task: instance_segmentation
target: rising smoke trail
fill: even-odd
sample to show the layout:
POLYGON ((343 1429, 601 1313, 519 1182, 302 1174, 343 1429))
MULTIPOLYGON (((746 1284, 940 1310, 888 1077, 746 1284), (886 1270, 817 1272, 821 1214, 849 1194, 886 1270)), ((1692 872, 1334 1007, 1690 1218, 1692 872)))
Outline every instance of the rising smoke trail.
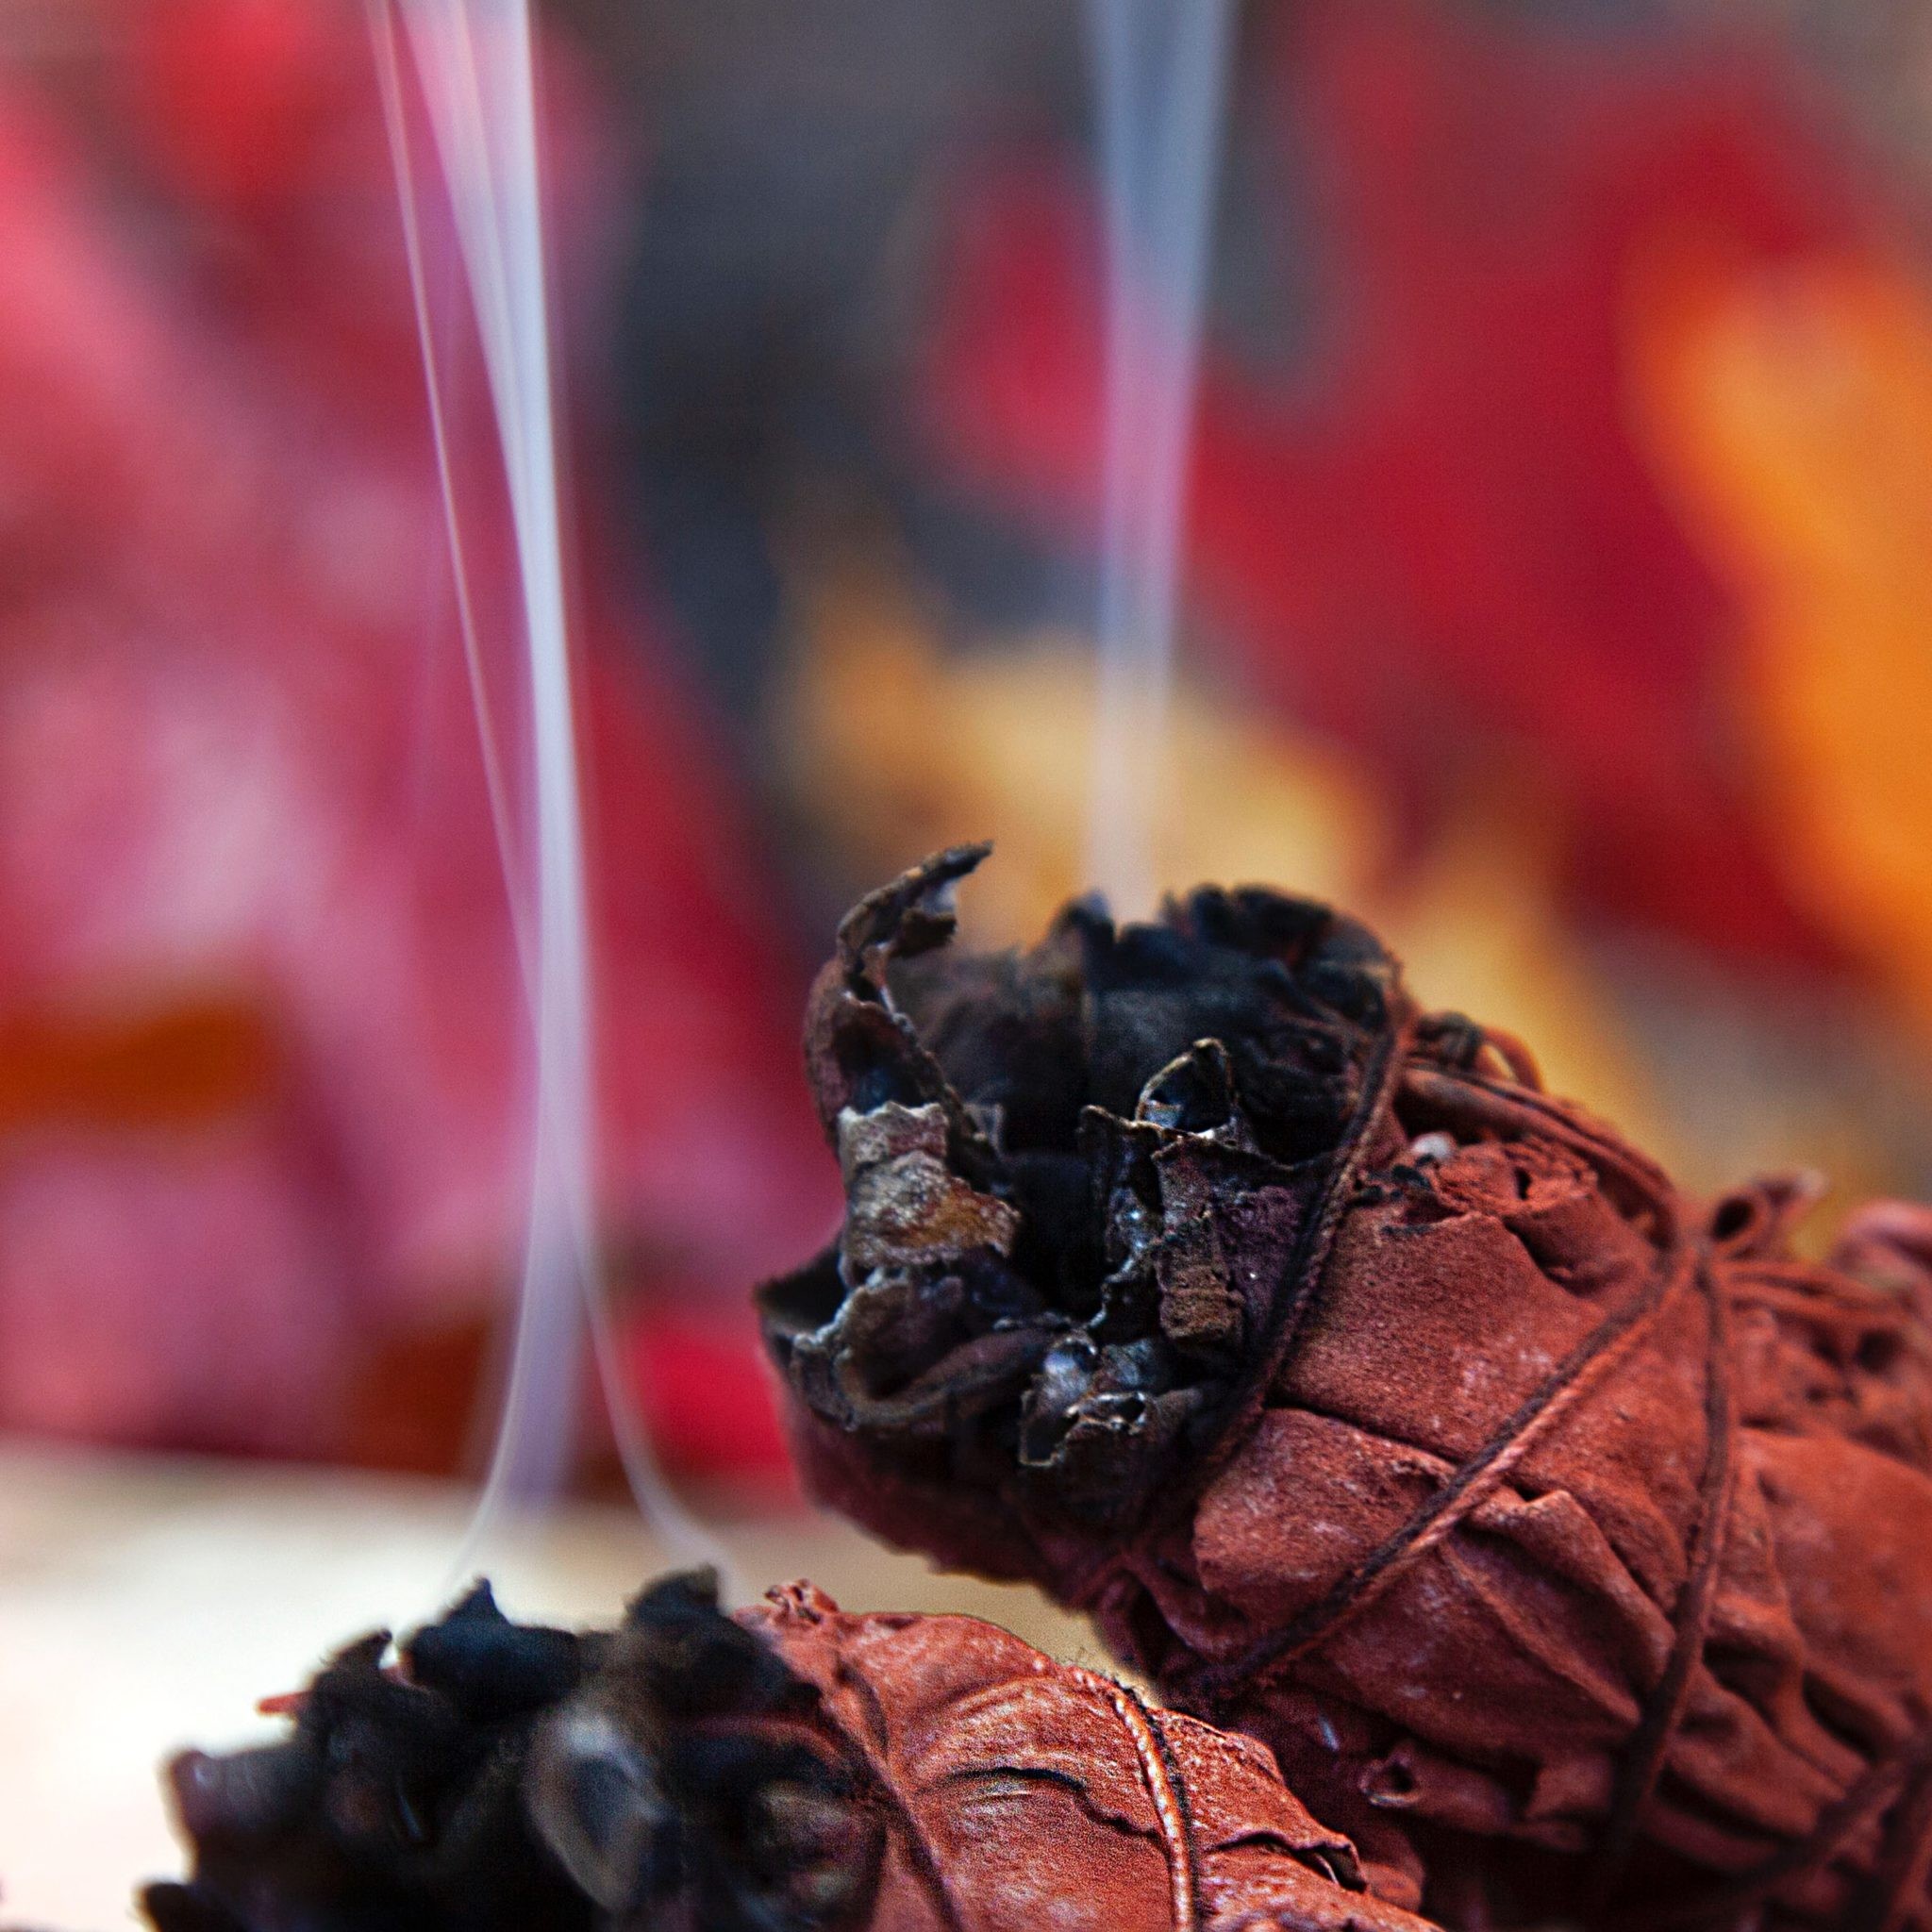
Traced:
POLYGON ((525 1259, 502 1413, 490 1469, 454 1573, 465 1574, 510 1508, 555 1496, 568 1469, 585 1327, 627 1478, 641 1512, 681 1559, 724 1563, 719 1546, 679 1505, 659 1474, 618 1359, 597 1250, 593 1197, 595 1164, 592 981, 564 573, 537 140, 533 42, 527 0, 368 0, 378 74, 395 167, 469 675, 534 1038, 535 1083, 531 1187, 525 1259), (518 851, 499 728, 485 679, 448 447, 444 373, 437 353, 423 258, 423 198, 405 99, 397 24, 400 20, 452 219, 489 382, 512 523, 527 678, 534 850, 526 865, 518 851))
POLYGON ((1188 457, 1192 427, 1234 0, 1087 0, 1096 79, 1107 269, 1102 541, 1097 700, 1088 858, 1091 878, 1121 917, 1146 914, 1156 888, 1154 842, 1166 803, 1164 744, 1172 683, 1188 457))

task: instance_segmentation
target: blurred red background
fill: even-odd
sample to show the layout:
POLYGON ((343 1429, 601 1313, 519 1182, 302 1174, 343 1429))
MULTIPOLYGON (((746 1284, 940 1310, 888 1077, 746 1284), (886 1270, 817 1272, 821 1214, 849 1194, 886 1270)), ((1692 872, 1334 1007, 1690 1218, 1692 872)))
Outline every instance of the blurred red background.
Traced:
MULTIPOLYGON (((1532 1036, 1556 1081, 1625 1119, 1697 1182, 1793 1162, 1831 1167, 1845 1191, 1924 1191, 1932 1167, 1932 782, 1920 737, 1932 691, 1932 343, 1924 275, 1924 114, 1908 89, 1910 10, 1472 0, 1318 0, 1246 8, 1229 117, 1188 529, 1185 635, 1156 867, 1165 883, 1253 876, 1343 898, 1388 928, 1424 993, 1532 1036)), ((99 0, 0 12, 0 1426, 21 1432, 443 1470, 473 1467, 522 1239, 529 1084, 511 924, 472 714, 396 200, 363 8, 345 0, 99 0)), ((751 1336, 746 1288, 820 1241, 838 1207, 795 1064, 805 980, 848 895, 945 839, 991 834, 1003 848, 968 918, 1019 939, 1083 881, 1102 315, 1077 8, 575 2, 544 14, 542 122, 570 452, 600 1030, 600 1216, 632 1377, 673 1470, 776 1499, 789 1481, 751 1336)), ((454 470, 486 635, 504 648, 511 589, 485 388, 458 329, 451 337, 454 470)), ((460 307, 447 236, 427 237, 437 301, 460 307)))

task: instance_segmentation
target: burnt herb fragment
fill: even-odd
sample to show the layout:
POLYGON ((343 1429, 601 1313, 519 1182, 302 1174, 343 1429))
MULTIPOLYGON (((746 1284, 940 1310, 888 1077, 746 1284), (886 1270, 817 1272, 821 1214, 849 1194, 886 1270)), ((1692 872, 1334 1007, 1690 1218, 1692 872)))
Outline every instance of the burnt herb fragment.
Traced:
POLYGON ((304 1932, 320 1927, 398 1928, 588 1928, 591 1915, 533 1838, 525 1818, 520 1786, 531 1723, 539 1710, 577 1681, 596 1650, 570 1633, 510 1624, 481 1585, 440 1624, 422 1631, 405 1647, 406 1672, 384 1669, 387 1633, 375 1633, 343 1649, 308 1686, 288 1740, 221 1757, 189 1751, 169 1767, 178 1822, 196 1851, 189 1882, 150 1887, 143 1904, 160 1932, 304 1932))
POLYGON ((1171 1473, 1197 1461, 1253 1387, 1280 1314, 1274 1287, 1316 1211, 1330 1155, 1374 1076, 1392 969, 1368 933, 1321 908, 1258 892, 1198 892, 1161 926, 1117 929, 1092 907, 1073 906, 1031 955, 988 958, 934 953, 954 929, 945 894, 984 851, 966 847, 935 859, 856 908, 813 994, 807 1043, 817 1099, 847 1179, 848 1214, 836 1249, 762 1295, 768 1333, 783 1368, 811 1412, 936 1489, 974 1496, 1003 1472, 1018 1484, 1027 1519, 1103 1530, 1133 1520, 1171 1473))
POLYGON ((848 1220, 834 1249, 760 1295, 803 1459, 820 1492, 894 1541, 997 1576, 1026 1576, 1095 1617, 1115 1650, 1177 1705, 1265 1740, 1297 1790, 1357 1841, 1379 1890, 1456 1923, 1885 1928, 1932 1924, 1932 1214, 1890 1204, 1855 1215, 1830 1265, 1795 1258, 1787 1238, 1804 1194, 1776 1180, 1695 1203, 1610 1129, 1543 1091, 1525 1050, 1461 1017, 1420 1010, 1373 935, 1316 905, 1258 890, 1198 891, 1122 930, 1091 906, 1071 907, 1030 954, 955 952, 948 891, 984 853, 948 852, 860 904, 813 991, 808 1069, 848 1181, 848 1220))

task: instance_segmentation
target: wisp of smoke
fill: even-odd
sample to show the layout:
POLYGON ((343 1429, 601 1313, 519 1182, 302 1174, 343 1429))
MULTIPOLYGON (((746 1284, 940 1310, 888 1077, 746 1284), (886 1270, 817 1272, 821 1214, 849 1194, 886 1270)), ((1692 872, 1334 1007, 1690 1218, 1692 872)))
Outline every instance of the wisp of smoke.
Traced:
POLYGON ((1155 895, 1153 840, 1163 808, 1163 743, 1172 677, 1188 454, 1193 414, 1234 0, 1087 0, 1096 75, 1107 269, 1102 536, 1098 689, 1088 858, 1091 878, 1122 917, 1145 914, 1155 895))
POLYGON ((658 1471, 618 1357, 596 1244, 592 977, 566 596, 538 147, 534 47, 527 0, 368 0, 378 78, 394 162, 464 645, 491 805, 510 907, 534 1047, 532 1163, 526 1241, 503 1407, 489 1472, 453 1574, 465 1575, 509 1509, 554 1496, 567 1473, 586 1331, 630 1489, 645 1520, 680 1559, 722 1563, 719 1547, 675 1498, 658 1471), (487 686, 448 441, 447 374, 438 351, 422 244, 427 191, 420 169, 405 74, 411 75, 456 239, 489 387, 513 533, 528 714, 527 811, 518 815, 498 720, 487 686), (517 827, 532 832, 528 855, 518 849, 517 827))

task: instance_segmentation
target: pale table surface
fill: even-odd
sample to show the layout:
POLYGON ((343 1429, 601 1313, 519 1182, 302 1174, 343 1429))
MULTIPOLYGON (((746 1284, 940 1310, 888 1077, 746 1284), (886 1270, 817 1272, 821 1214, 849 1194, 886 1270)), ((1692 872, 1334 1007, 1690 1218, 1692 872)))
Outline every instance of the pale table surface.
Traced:
MULTIPOLYGON (((155 1774, 163 1757, 186 1743, 225 1746, 274 1728, 253 1713, 257 1698, 299 1686, 325 1652, 372 1626, 407 1626, 432 1612, 449 1587, 470 1513, 470 1494, 451 1485, 356 1474, 56 1450, 0 1440, 0 1924, 58 1932, 108 1932, 132 1921, 132 1887, 180 1869, 155 1774)), ((1104 1660, 1089 1631, 1029 1593, 934 1574, 916 1559, 884 1552, 841 1523, 804 1513, 721 1531, 738 1575, 752 1591, 804 1574, 852 1608, 959 1609, 989 1616, 1058 1655, 1095 1664, 1104 1660)), ((625 1598, 669 1560, 631 1513, 572 1506, 540 1526, 496 1536, 478 1553, 510 1615, 567 1623, 611 1622, 625 1598)))

